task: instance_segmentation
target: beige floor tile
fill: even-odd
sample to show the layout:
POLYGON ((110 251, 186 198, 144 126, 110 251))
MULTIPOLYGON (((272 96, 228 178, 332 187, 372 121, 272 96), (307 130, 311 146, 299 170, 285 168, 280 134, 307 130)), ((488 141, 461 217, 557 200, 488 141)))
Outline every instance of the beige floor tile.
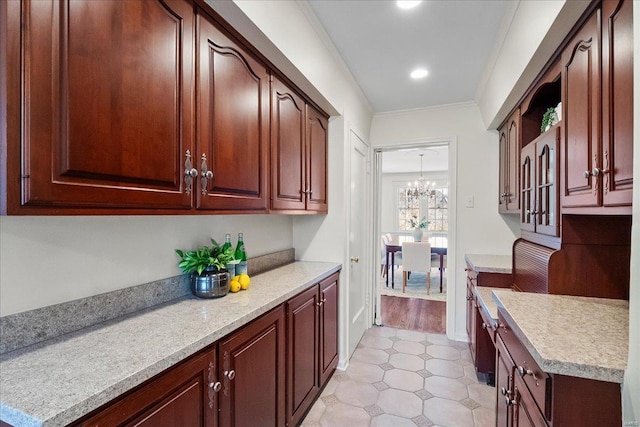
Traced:
POLYGON ((438 376, 432 376, 425 379, 425 384, 423 388, 435 396, 452 400, 459 401, 469 396, 468 395, 467 387, 455 379, 438 376))
POLYGON ((347 426, 352 427, 367 427, 370 425, 371 417, 361 408, 341 403, 339 403, 326 408, 320 422, 321 427, 343 427, 347 426))
POLYGON ((484 407, 480 407, 472 411, 475 424, 475 427, 492 427, 496 425, 495 411, 484 407))
POLYGON ((416 391, 423 388, 424 378, 418 374, 414 372, 398 369, 393 369, 386 372, 383 380, 389 387, 407 391, 416 391))
POLYGON ((326 408, 326 406, 322 400, 323 399, 318 399, 314 404, 307 414, 304 420, 305 423, 318 423, 326 408))
POLYGON ((422 412, 422 400, 413 393, 405 391, 393 389, 381 391, 378 400, 378 405, 385 413, 407 418, 412 418, 421 414, 422 412))
POLYGON ((378 349, 382 349, 382 350, 391 348, 393 344, 393 341, 386 337, 376 336, 364 336, 358 345, 365 347, 378 349))
POLYGON ((333 376, 328 383, 326 385, 321 394, 321 396, 333 395, 339 383, 333 376))
POLYGON ((347 373, 348 378, 358 381, 369 383, 374 383, 382 380, 385 371, 377 365, 358 361, 353 359, 349 364, 348 368, 347 373))
POLYGON ((396 334, 397 337, 403 340, 409 341, 420 342, 425 341, 426 339, 426 334, 422 332, 407 330, 398 330, 396 334))
POLYGON ((452 341, 448 339, 446 335, 442 334, 434 334, 428 333, 427 332, 426 337, 429 342, 433 344, 448 346, 455 346, 455 341, 452 341))
POLYGON ((394 328, 388 327, 383 327, 373 326, 373 327, 369 329, 365 332, 365 336, 374 336, 389 337, 396 336, 396 335, 399 330, 394 328))
POLYGON ((455 347, 436 345, 429 345, 426 349, 426 353, 436 358, 450 360, 457 360, 461 359, 460 351, 455 347))
POLYGON ((467 408, 458 402, 450 400, 435 397, 424 402, 424 415, 435 423, 445 426, 466 427, 474 427, 474 422, 471 410, 467 408))
POLYGON ((406 418, 399 417, 392 415, 387 414, 383 414, 372 418, 371 427, 416 427, 416 424, 412 421, 406 418))
POLYGON ((401 353, 397 353, 399 354, 394 354, 389 357, 389 363, 395 367, 395 368, 408 370, 413 371, 417 371, 425 368, 425 360, 417 356, 401 353))
POLYGON ((365 348, 357 348, 354 352, 352 358, 359 361, 368 363, 377 364, 388 362, 389 358, 389 354, 382 350, 377 349, 365 348))
POLYGON ((472 384, 468 386, 469 396, 470 398, 479 403, 482 407, 489 408, 494 408, 496 403, 496 388, 488 386, 484 384, 472 384))
POLYGON ((433 374, 435 375, 447 377, 452 378, 456 378, 460 377, 464 375, 463 368, 454 361, 451 361, 439 359, 430 359, 425 362, 425 368, 433 374))
POLYGON ((394 343, 393 348, 399 352, 408 354, 417 355, 421 354, 425 352, 425 346, 422 344, 416 342, 410 341, 401 340, 394 343))
POLYGON ((376 403, 379 392, 372 384, 348 380, 339 384, 334 394, 342 403, 346 403, 354 406, 363 407, 376 403))

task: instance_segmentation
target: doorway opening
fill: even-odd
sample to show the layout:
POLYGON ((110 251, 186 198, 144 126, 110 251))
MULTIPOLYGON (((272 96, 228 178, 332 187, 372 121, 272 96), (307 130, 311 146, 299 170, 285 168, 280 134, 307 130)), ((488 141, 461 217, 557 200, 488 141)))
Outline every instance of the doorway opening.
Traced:
POLYGON ((453 251, 452 238, 455 234, 455 174, 455 143, 440 140, 383 148, 375 150, 375 167, 376 223, 374 239, 377 243, 379 261, 376 265, 376 323, 399 328, 435 333, 446 333, 448 320, 453 313, 447 314, 447 301, 455 291, 450 270, 453 251))

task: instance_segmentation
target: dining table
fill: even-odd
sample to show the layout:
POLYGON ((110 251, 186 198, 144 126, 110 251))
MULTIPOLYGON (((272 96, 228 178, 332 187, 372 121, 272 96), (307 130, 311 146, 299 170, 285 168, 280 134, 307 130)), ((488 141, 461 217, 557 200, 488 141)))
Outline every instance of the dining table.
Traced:
MULTIPOLYGON (((391 239, 385 243, 386 249, 386 257, 385 261, 386 265, 386 286, 389 287, 389 273, 390 257, 391 259, 391 287, 394 288, 395 280, 393 265, 395 265, 395 254, 402 251, 402 242, 413 242, 414 240, 413 236, 403 235, 392 235, 391 239)), ((440 289, 440 293, 442 293, 443 283, 444 257, 447 253, 448 240, 447 236, 424 236, 421 241, 424 242, 429 242, 431 245, 431 253, 439 255, 440 289)))

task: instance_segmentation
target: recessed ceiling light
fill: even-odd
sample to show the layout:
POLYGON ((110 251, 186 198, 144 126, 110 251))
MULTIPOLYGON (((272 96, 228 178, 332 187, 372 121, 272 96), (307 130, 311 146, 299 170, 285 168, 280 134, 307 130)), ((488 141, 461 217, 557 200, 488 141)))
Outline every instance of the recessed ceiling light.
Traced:
POLYGON ((414 79, 420 79, 425 77, 428 75, 428 71, 425 69, 419 68, 421 69, 417 69, 411 72, 410 76, 414 79))
POLYGON ((419 5, 422 1, 423 0, 397 0, 397 6, 402 9, 411 9, 419 5))

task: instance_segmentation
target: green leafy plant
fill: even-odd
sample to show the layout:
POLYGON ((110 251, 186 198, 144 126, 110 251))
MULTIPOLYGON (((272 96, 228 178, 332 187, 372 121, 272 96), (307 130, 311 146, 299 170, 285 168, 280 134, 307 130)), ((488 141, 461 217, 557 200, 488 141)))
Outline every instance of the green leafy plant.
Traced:
POLYGON ((413 228, 425 228, 428 224, 430 222, 425 219, 427 218, 423 216, 418 222, 417 215, 413 215, 409 220, 410 226, 413 228))
POLYGON ((548 126, 551 126, 555 124, 557 116, 556 115, 555 109, 550 107, 546 111, 543 116, 541 126, 541 133, 544 133, 547 129, 548 126))
POLYGON ((188 251, 183 251, 179 249, 174 250, 181 259, 177 266, 185 273, 196 273, 199 275, 209 266, 213 266, 220 270, 225 269, 227 264, 234 259, 234 252, 232 247, 225 250, 213 239, 211 238, 212 246, 203 246, 197 249, 188 251))

